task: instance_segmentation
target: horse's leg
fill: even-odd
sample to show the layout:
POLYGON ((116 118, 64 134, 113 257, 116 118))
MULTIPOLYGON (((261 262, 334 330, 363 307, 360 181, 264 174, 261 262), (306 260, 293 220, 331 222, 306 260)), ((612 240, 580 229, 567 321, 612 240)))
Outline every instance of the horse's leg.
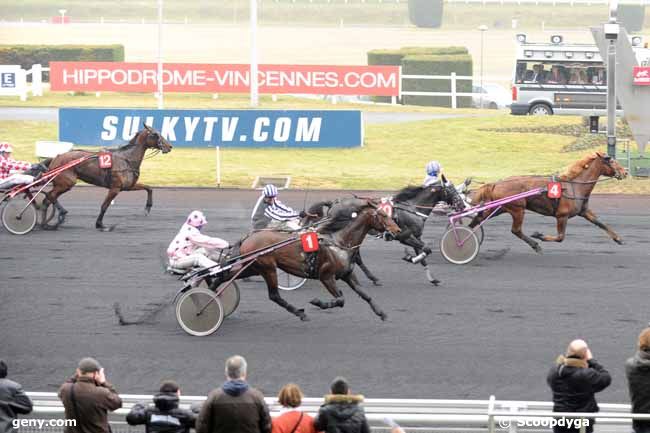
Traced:
POLYGON ((587 209, 579 215, 584 218, 601 229, 605 230, 612 240, 620 245, 625 244, 618 234, 608 226, 600 221, 594 213, 589 209, 587 209))
POLYGON ((304 309, 298 309, 289 303, 280 296, 278 286, 276 268, 267 268, 262 271, 261 274, 267 284, 269 299, 287 310, 298 317, 303 321, 307 321, 309 320, 304 311, 304 309))
POLYGON ((561 242, 564 240, 566 233, 566 228, 568 220, 568 216, 562 216, 560 217, 556 217, 557 232, 558 232, 557 236, 545 235, 540 232, 534 232, 531 236, 534 238, 539 239, 546 242, 561 242))
POLYGON ((423 259, 419 262, 425 269, 427 278, 429 282, 435 286, 439 285, 441 281, 434 277, 429 268, 429 266, 425 259, 423 259))
POLYGON ((359 283, 354 274, 351 272, 342 278, 361 298, 369 304, 372 309, 374 313, 380 317, 382 321, 385 321, 388 317, 386 313, 381 310, 375 303, 370 296, 365 293, 360 287, 359 283))
POLYGON ((381 286, 381 283, 380 283, 378 278, 370 271, 364 263, 361 256, 360 251, 361 250, 358 250, 355 255, 354 260, 355 264, 357 264, 361 269, 366 276, 366 277, 372 281, 374 285, 379 286, 381 286))
POLYGON ((134 191, 145 190, 147 193, 147 199, 145 207, 145 215, 149 215, 153 203, 152 200, 152 188, 147 185, 139 183, 136 183, 133 187, 128 190, 130 191, 134 191))
POLYGON ((338 307, 343 307, 345 302, 343 296, 342 292, 336 287, 336 281, 333 275, 327 275, 325 276, 321 276, 320 280, 325 287, 328 291, 335 299, 328 301, 323 301, 317 298, 311 299, 310 304, 318 307, 322 309, 328 309, 338 307))
POLYGON ((523 207, 518 207, 514 209, 507 209, 507 211, 511 216, 513 220, 511 231, 514 235, 521 239, 525 242, 538 253, 542 254, 542 249, 538 243, 531 238, 525 235, 522 230, 523 223, 525 211, 523 207))
POLYGON ((106 227, 103 224, 103 218, 107 209, 110 205, 111 201, 119 194, 120 190, 119 188, 111 188, 108 193, 103 203, 102 204, 100 213, 97 218, 96 223, 96 228, 104 231, 108 231, 106 227))
POLYGON ((45 230, 56 230, 65 221, 65 217, 68 212, 58 201, 58 197, 71 189, 72 185, 60 187, 59 185, 55 185, 49 192, 45 193, 45 195, 42 224, 41 227, 45 230), (58 212, 57 222, 53 225, 48 225, 46 220, 47 208, 52 204, 58 212))

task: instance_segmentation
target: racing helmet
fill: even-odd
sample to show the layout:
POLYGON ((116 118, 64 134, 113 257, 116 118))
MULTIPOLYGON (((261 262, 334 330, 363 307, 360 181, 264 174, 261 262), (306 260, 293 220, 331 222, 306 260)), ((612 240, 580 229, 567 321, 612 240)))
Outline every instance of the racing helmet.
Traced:
POLYGON ((426 167, 426 171, 427 175, 432 176, 436 176, 440 173, 441 169, 441 167, 438 161, 431 161, 427 163, 426 167))
POLYGON ((0 153, 7 152, 5 153, 9 153, 13 152, 13 150, 11 144, 7 142, 0 142, 0 153))
POLYGON ((198 210, 193 210, 189 215, 187 219, 186 223, 194 227, 199 228, 206 224, 207 224, 207 220, 205 216, 202 212, 198 210))
POLYGON ((263 193, 264 197, 271 198, 275 197, 278 195, 278 191, 276 187, 272 184, 267 184, 263 189, 263 193))

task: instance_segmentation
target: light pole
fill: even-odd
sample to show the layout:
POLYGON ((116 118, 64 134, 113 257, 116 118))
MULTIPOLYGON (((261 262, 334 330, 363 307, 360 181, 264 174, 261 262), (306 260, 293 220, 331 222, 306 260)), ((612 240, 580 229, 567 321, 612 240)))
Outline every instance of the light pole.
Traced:
POLYGON ((66 9, 59 9, 58 12, 60 13, 61 17, 61 24, 64 24, 65 22, 64 18, 67 11, 66 9))
POLYGON ((257 0, 250 0, 250 22, 251 42, 250 65, 250 103, 251 107, 257 107, 259 104, 258 71, 257 40, 257 0))
POLYGON ((610 157, 616 159, 616 117, 617 102, 616 95, 616 45, 620 29, 617 20, 617 9, 618 5, 617 0, 610 0, 609 22, 604 24, 604 29, 605 37, 608 42, 607 55, 607 148, 607 152, 610 157))
POLYGON ((157 4, 158 8, 158 48, 157 71, 157 86, 158 98, 157 105, 158 109, 164 109, 163 91, 163 58, 162 37, 163 15, 163 0, 158 0, 157 4))
POLYGON ((479 108, 482 109, 483 107, 483 72, 484 64, 483 60, 484 56, 483 54, 484 48, 484 34, 489 28, 485 25, 480 25, 477 29, 481 32, 480 47, 480 99, 479 108))

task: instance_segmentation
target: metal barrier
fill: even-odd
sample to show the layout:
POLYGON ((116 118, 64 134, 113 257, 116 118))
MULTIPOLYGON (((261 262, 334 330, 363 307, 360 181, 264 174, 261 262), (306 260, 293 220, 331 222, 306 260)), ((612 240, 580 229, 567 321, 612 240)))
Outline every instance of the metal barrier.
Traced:
MULTIPOLYGON (((489 400, 392 399, 367 399, 362 403, 373 432, 388 430, 382 420, 386 417, 392 418, 408 432, 460 431, 467 432, 471 431, 492 433, 505 431, 509 433, 541 431, 550 432, 549 424, 553 418, 581 419, 596 418, 598 432, 630 432, 632 419, 650 420, 650 414, 632 414, 630 404, 600 404, 601 413, 552 413, 552 402, 498 400, 492 395, 489 400)), ((34 403, 34 411, 27 418, 64 418, 64 410, 61 402, 55 393, 32 392, 28 393, 34 403)), ((152 403, 152 395, 121 395, 124 407, 110 414, 109 419, 116 433, 141 432, 136 428, 126 426, 125 416, 136 402, 152 403)), ((303 407, 310 415, 315 415, 323 402, 323 398, 304 398, 303 407)), ((181 407, 189 408, 193 405, 200 405, 206 398, 201 396, 181 396, 181 407)), ((272 416, 277 416, 281 409, 275 397, 265 397, 272 416)), ((60 431, 52 428, 52 432, 60 431)))

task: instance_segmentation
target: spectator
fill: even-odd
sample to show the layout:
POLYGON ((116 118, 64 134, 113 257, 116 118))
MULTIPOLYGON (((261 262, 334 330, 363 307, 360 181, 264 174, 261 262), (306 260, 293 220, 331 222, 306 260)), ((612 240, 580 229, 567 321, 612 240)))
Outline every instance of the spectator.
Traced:
POLYGON ((544 64, 535 64, 532 71, 527 71, 526 74, 525 81, 531 82, 542 83, 545 81, 547 72, 544 69, 544 64))
POLYGON ((7 379, 8 371, 8 367, 4 360, 0 360, 0 433, 14 433, 17 431, 14 427, 13 420, 16 419, 18 414, 28 414, 32 411, 33 407, 31 400, 24 392, 21 385, 11 380, 7 379))
POLYGON ((214 390, 209 394, 206 401, 202 407, 197 422, 196 433, 271 433, 271 418, 262 394, 257 390, 250 387, 246 381, 247 369, 246 360, 240 356, 233 356, 226 361, 225 371, 227 380, 221 387, 214 390))
MULTIPOLYGON (((638 350, 632 358, 628 359, 625 365, 625 369, 632 406, 632 413, 650 413, 650 327, 643 330, 639 336, 638 341, 638 350)), ((642 420, 633 420, 633 429, 635 433, 646 433, 650 432, 650 421, 642 420)))
POLYGON ((195 428, 196 415, 190 410, 179 408, 179 403, 181 392, 178 384, 173 381, 164 381, 161 385, 158 393, 153 398, 154 406, 145 407, 145 405, 138 403, 132 407, 131 411, 127 414, 126 419, 129 425, 140 425, 144 424, 146 427, 146 433, 189 433, 191 428, 195 428))
POLYGON ((325 403, 320 407, 318 415, 314 423, 316 430, 323 431, 330 433, 370 433, 370 429, 363 408, 358 405, 363 401, 363 395, 351 395, 348 383, 346 379, 338 376, 331 384, 331 394, 325 396, 325 403))
POLYGON ((546 77, 546 82, 553 84, 566 84, 567 80, 561 67, 557 65, 553 65, 550 72, 550 75, 546 77))
POLYGON ((278 396, 278 400, 282 407, 281 415, 274 419, 272 423, 272 433, 315 433, 312 417, 303 411, 300 407, 303 396, 301 389, 295 384, 291 383, 284 386, 280 391, 278 396))
POLYGON ((66 426, 65 433, 111 433, 108 421, 108 412, 116 410, 122 407, 122 401, 112 385, 107 381, 104 370, 94 358, 84 358, 80 361, 74 376, 68 379, 60 388, 58 394, 63 403, 65 410, 65 419, 76 419, 76 427, 66 426))
MULTIPOLYGON (((594 359, 586 342, 582 340, 575 340, 570 343, 564 356, 558 356, 555 366, 551 368, 547 378, 547 382, 553 392, 554 412, 598 412, 599 409, 595 397, 595 393, 600 392, 610 385, 611 378, 608 372, 594 359)), ((554 433, 578 432, 580 423, 575 423, 570 426, 554 426, 554 433)), ((585 432, 592 433, 595 419, 589 419, 585 432)))

